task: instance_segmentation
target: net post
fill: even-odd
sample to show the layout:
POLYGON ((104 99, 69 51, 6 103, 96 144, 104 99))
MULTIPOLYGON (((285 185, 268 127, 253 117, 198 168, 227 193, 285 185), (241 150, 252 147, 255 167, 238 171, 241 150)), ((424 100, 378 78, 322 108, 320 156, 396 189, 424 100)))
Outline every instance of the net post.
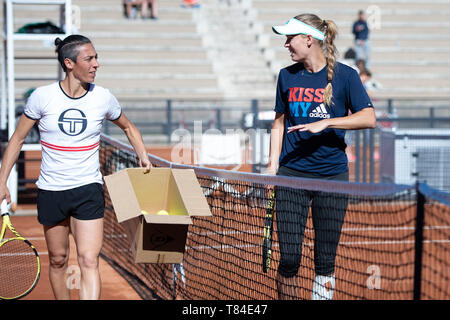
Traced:
POLYGON ((355 150, 355 182, 360 182, 360 167, 361 163, 360 154, 360 132, 361 131, 357 130, 355 132, 355 140, 354 144, 355 150))
POLYGON ((166 116, 167 122, 166 129, 167 139, 167 143, 170 144, 171 142, 172 121, 172 100, 170 99, 167 100, 166 111, 166 116))
POLYGON ((370 129, 364 129, 363 131, 362 129, 363 140, 362 145, 363 143, 363 159, 362 163, 363 169, 362 168, 363 174, 363 178, 362 182, 367 183, 367 156, 368 138, 368 130, 370 129))
POLYGON ((253 143, 252 150, 252 172, 254 173, 258 172, 257 168, 256 159, 256 148, 257 140, 256 142, 257 136, 257 132, 259 125, 258 117, 259 109, 258 100, 252 98, 251 103, 251 111, 253 114, 253 129, 252 145, 253 143))
POLYGON ((374 160, 375 141, 374 142, 375 138, 374 136, 375 134, 375 129, 369 129, 369 164, 370 168, 369 173, 370 177, 369 181, 370 183, 374 183, 375 163, 374 164, 375 158, 374 160))
POLYGON ((424 215, 425 197, 421 192, 420 189, 420 184, 417 180, 416 185, 417 202, 416 207, 416 215, 415 238, 415 247, 414 270, 414 277, 413 300, 417 301, 421 299, 421 287, 422 265, 423 241, 424 215))

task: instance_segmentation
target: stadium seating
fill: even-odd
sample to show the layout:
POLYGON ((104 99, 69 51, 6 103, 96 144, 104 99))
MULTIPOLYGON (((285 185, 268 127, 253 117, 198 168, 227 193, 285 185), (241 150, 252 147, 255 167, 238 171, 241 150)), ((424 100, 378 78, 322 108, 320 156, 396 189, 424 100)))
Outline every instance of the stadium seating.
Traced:
MULTIPOLYGON (((167 0, 160 1, 159 20, 143 19, 128 20, 124 17, 122 0, 72 0, 73 6, 79 8, 80 16, 78 32, 91 38, 95 44, 101 66, 95 82, 108 88, 121 100, 130 98, 136 99, 199 98, 221 98, 223 94, 217 84, 217 80, 202 44, 201 36, 197 32, 196 25, 192 17, 192 10, 180 8, 180 2, 167 0)), ((16 78, 21 80, 16 81, 16 94, 19 98, 29 88, 47 83, 57 75, 57 66, 55 60, 18 59, 16 63, 16 78)), ((15 8, 15 30, 28 23, 49 19, 56 24, 59 19, 55 6, 17 6, 15 8)), ((44 43, 29 41, 16 41, 16 56, 38 57, 39 56, 54 57, 54 46, 50 43, 44 43)))
POLYGON ((281 66, 289 64, 288 55, 283 47, 283 38, 274 34, 271 30, 272 24, 281 24, 297 14, 308 12, 314 13, 325 19, 332 19, 337 23, 340 34, 336 43, 342 59, 346 50, 353 47, 353 36, 351 32, 352 25, 357 16, 358 9, 367 10, 366 17, 374 23, 374 27, 371 31, 372 55, 372 75, 383 87, 375 93, 380 98, 415 97, 425 98, 430 97, 450 97, 450 24, 447 17, 450 12, 450 0, 436 1, 415 0, 411 1, 389 0, 353 0, 331 1, 322 0, 306 1, 282 0, 248 0, 254 12, 255 20, 262 25, 263 35, 267 38, 262 42, 268 60, 274 72, 281 66))
MULTIPOLYGON (((290 63, 289 56, 283 47, 284 37, 273 34, 270 25, 283 23, 291 17, 303 12, 312 12, 337 23, 340 33, 337 43, 342 58, 345 51, 353 46, 351 27, 359 9, 370 9, 369 19, 379 15, 371 34, 372 46, 372 72, 375 80, 383 86, 375 94, 381 98, 412 97, 450 97, 450 24, 447 18, 450 11, 450 0, 431 2, 423 0, 404 1, 398 0, 343 0, 338 2, 321 0, 309 1, 279 0, 229 0, 203 0, 199 9, 188 9, 180 7, 181 1, 171 0, 159 0, 159 20, 129 20, 124 17, 122 0, 73 0, 73 6, 80 8, 79 33, 92 38, 99 53, 101 67, 96 80, 98 84, 107 87, 121 100, 178 99, 204 98, 209 99, 236 98, 258 98, 273 99, 275 92, 275 81, 279 68, 290 63)), ((19 98, 30 88, 47 83, 56 78, 58 69, 55 60, 31 59, 17 59, 16 64, 16 94, 19 98)), ((49 19, 56 23, 59 19, 55 10, 47 7, 28 9, 19 5, 15 17, 15 30, 28 23, 49 19)), ((38 43, 27 41, 16 41, 16 57, 54 57, 52 43, 38 43)))

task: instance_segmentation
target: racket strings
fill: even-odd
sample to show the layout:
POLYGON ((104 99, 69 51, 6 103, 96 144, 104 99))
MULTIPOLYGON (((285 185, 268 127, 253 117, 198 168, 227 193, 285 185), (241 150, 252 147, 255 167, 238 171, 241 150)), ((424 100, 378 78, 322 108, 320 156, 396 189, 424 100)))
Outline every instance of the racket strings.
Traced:
POLYGON ((37 257, 33 248, 26 242, 20 239, 13 239, 3 243, 0 247, 0 297, 7 299, 15 298, 21 296, 30 290, 35 282, 39 270, 37 257))

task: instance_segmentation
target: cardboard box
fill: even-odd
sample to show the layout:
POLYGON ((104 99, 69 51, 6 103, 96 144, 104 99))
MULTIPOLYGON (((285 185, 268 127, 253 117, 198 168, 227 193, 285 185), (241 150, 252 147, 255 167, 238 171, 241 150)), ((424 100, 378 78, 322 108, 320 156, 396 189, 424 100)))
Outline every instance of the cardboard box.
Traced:
POLYGON ((212 216, 211 212, 193 169, 152 168, 150 173, 144 174, 143 168, 129 168, 117 172, 104 178, 115 212, 118 222, 122 224, 126 232, 136 263, 181 263, 183 258, 187 232, 189 224, 192 224, 191 216, 212 216), (161 215, 157 213, 164 209, 169 215, 161 215))

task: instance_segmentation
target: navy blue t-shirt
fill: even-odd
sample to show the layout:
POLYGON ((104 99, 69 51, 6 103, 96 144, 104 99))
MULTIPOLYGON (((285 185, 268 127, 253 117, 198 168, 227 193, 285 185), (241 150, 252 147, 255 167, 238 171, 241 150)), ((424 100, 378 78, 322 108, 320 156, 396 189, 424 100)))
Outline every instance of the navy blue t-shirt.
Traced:
POLYGON ((287 128, 295 125, 315 122, 326 118, 343 117, 348 115, 349 110, 354 113, 368 107, 374 107, 356 71, 352 68, 341 63, 336 63, 332 82, 333 90, 333 97, 331 106, 327 106, 323 102, 324 89, 327 84, 327 67, 316 73, 310 73, 304 68, 302 63, 297 63, 288 67, 281 69, 278 77, 275 112, 285 113, 285 128, 281 154, 279 160, 279 165, 300 171, 307 172, 321 176, 327 176, 336 175, 348 171, 348 161, 345 152, 346 144, 344 140, 346 130, 340 129, 327 129, 319 133, 301 132, 297 130, 287 134, 287 128))

